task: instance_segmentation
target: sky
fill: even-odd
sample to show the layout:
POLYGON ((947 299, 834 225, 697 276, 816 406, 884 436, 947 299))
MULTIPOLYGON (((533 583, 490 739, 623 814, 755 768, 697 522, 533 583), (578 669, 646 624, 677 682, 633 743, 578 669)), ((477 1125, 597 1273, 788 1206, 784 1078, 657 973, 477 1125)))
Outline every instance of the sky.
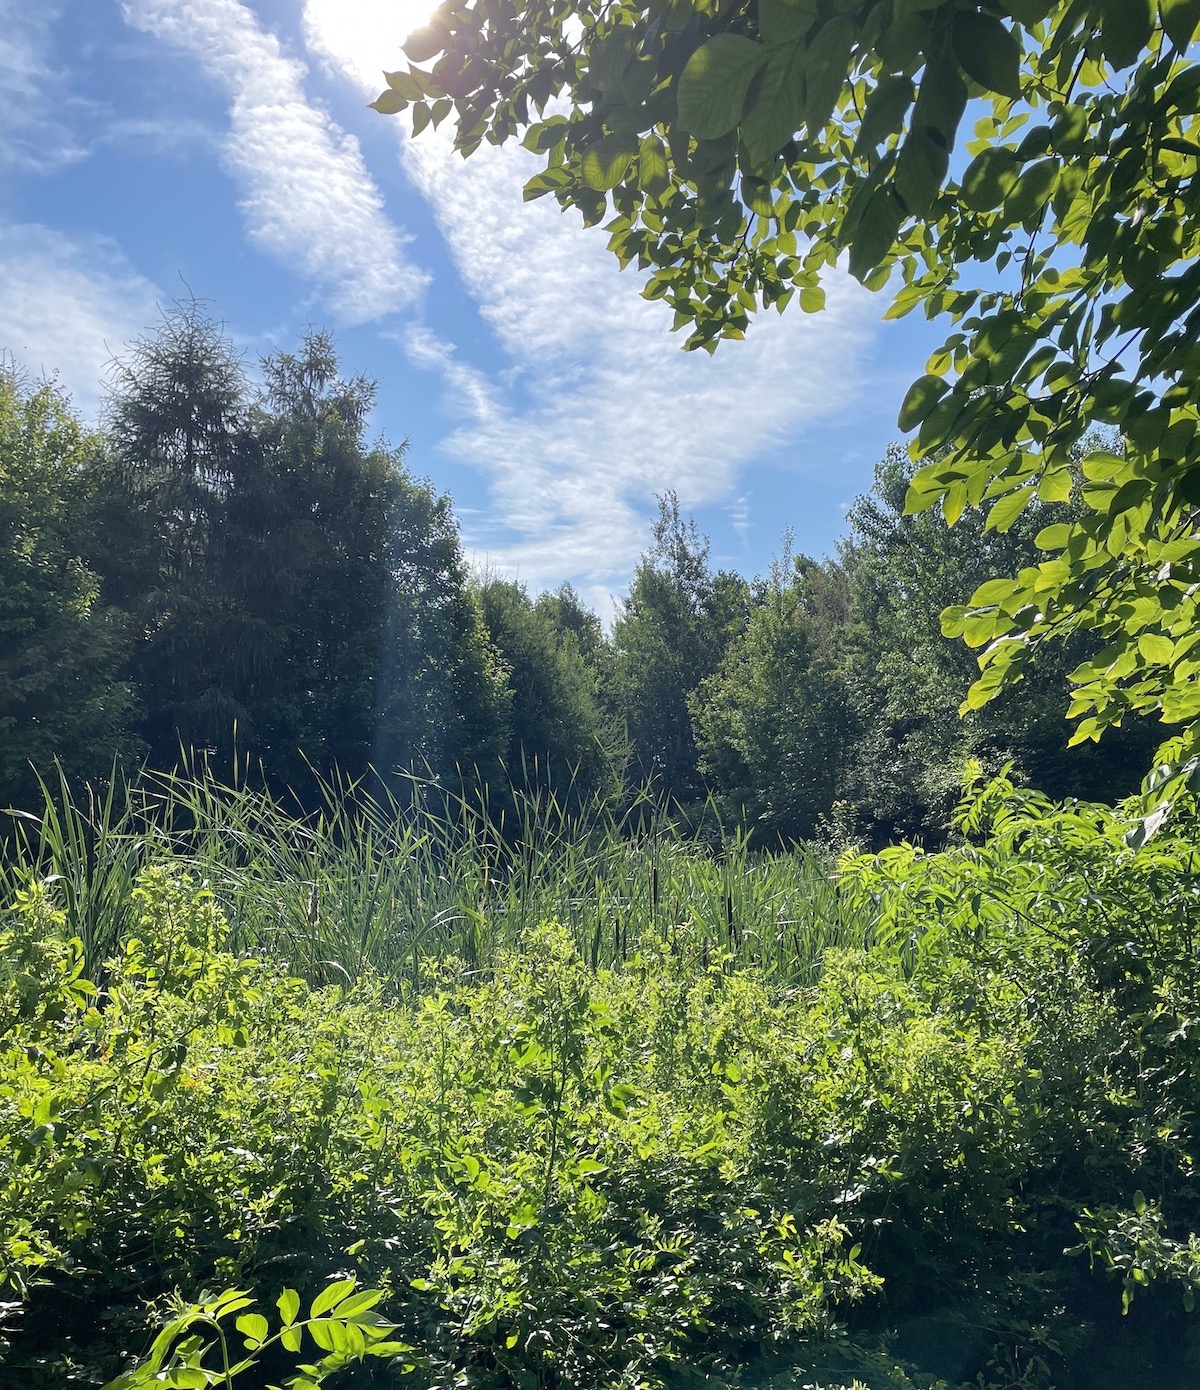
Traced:
POLYGON ((548 198, 525 204, 520 193, 535 158, 516 146, 455 156, 447 128, 411 139, 404 120, 367 110, 406 35, 433 6, 425 0, 0 0, 0 350, 34 377, 55 375, 86 420, 100 419, 112 362, 178 299, 201 299, 253 368, 264 353, 292 348, 309 325, 333 333, 347 374, 365 373, 380 383, 372 432, 409 445, 408 466, 453 497, 467 555, 479 570, 519 579, 534 593, 569 580, 608 621, 648 543, 658 495, 671 488, 711 540, 714 564, 762 574, 790 531, 797 552, 831 554, 844 530, 844 513, 892 439, 903 394, 941 338, 923 319, 882 322, 887 301, 831 270, 825 312, 762 315, 743 342, 724 343, 714 356, 684 352, 666 306, 644 300, 637 270, 620 271, 595 230, 548 198))

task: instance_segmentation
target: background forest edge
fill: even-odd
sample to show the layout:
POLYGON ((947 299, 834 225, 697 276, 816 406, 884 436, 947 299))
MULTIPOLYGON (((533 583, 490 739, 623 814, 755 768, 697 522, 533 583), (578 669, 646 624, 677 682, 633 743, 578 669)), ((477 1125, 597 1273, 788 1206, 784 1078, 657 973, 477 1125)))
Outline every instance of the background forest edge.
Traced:
POLYGON ((912 470, 898 448, 879 465, 875 490, 855 503, 838 557, 820 563, 785 550, 768 575, 753 581, 712 567, 707 542, 668 495, 610 636, 569 587, 531 599, 519 583, 467 573, 449 500, 407 472, 403 451, 364 441, 373 384, 339 377, 333 343, 320 332, 264 361, 258 390, 216 327, 193 305, 180 308, 116 364, 104 428, 87 435, 50 387, 28 392, 10 372, 0 389, 5 553, 0 608, 11 654, 0 667, 0 801, 29 806, 41 800, 34 777, 58 759, 71 779, 105 777, 116 759, 168 770, 191 747, 228 775, 236 758, 308 802, 318 776, 419 771, 457 793, 473 788, 501 812, 513 792, 540 786, 566 803, 616 802, 647 786, 685 816, 712 796, 729 821, 746 821, 764 843, 817 836, 836 841, 943 835, 968 757, 994 769, 1009 760, 1051 794, 1110 799, 1133 791, 1149 763, 1155 736, 1141 723, 1098 748, 1068 750, 1061 704, 1065 673, 1090 650, 1084 637, 1033 673, 1021 692, 960 721, 957 711, 975 662, 937 632, 939 612, 1034 555, 1040 507, 1002 534, 965 519, 954 531, 903 510, 912 470))

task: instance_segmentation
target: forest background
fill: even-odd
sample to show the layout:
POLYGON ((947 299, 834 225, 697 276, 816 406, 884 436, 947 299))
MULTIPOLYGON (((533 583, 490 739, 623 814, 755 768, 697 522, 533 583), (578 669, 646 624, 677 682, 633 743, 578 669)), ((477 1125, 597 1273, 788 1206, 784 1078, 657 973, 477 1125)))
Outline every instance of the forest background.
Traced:
POLYGON ((1069 749, 1064 678, 1098 643, 1076 638, 1002 698, 961 718, 958 707, 976 669, 971 651, 940 633, 939 615, 993 577, 1036 563, 1040 506, 1000 534, 971 512, 952 530, 938 516, 903 513, 913 469, 900 446, 878 464, 875 488, 849 508, 846 537, 830 559, 792 555, 786 534, 770 573, 750 579, 712 566, 708 543, 668 494, 610 632, 569 586, 535 595, 507 577, 469 572, 449 498, 410 470, 405 449, 366 438, 375 383, 340 378, 334 343, 320 331, 251 370, 197 305, 182 306, 116 362, 102 427, 86 430, 51 384, 33 388, 10 369, 0 381, 0 514, 6 543, 0 563, 0 803, 27 808, 42 802, 37 780, 57 760, 70 780, 108 778, 115 767, 169 769, 197 750, 224 776, 241 775, 310 806, 319 778, 395 780, 409 774, 493 800, 541 787, 563 804, 624 804, 646 787, 697 828, 706 806, 767 845, 800 839, 881 844, 904 835, 943 839, 967 758, 995 771, 1007 763, 1050 795, 1110 800, 1135 791, 1157 740, 1155 724, 1132 718, 1103 742, 1069 749))

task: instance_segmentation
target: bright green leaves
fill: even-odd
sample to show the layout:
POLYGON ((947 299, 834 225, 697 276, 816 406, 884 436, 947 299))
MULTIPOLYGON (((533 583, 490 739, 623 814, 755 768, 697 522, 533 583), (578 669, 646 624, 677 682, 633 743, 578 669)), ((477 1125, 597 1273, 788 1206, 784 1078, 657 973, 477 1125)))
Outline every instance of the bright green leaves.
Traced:
POLYGON ((899 428, 906 433, 916 428, 921 424, 948 389, 948 384, 943 378, 932 375, 925 375, 917 380, 908 390, 900 411, 898 420, 899 428))
POLYGON ((724 34, 709 40, 693 54, 679 80, 678 97, 678 118, 681 127, 699 140, 716 139, 734 130, 739 122, 750 85, 766 61, 767 51, 763 46, 743 36, 724 34))
POLYGON ((1159 10, 1162 26, 1168 37, 1181 53, 1187 49, 1200 25, 1200 0, 1159 0, 1159 10))
POLYGON ((995 17, 983 11, 962 10, 955 15, 953 27, 953 49, 955 57, 965 73, 986 89, 1014 99, 1020 96, 1021 46, 1014 34, 995 17))
POLYGON ((607 135, 590 147, 583 154, 581 167, 583 180, 589 188, 599 191, 608 191, 621 182, 638 152, 638 146, 631 137, 620 135, 607 135))

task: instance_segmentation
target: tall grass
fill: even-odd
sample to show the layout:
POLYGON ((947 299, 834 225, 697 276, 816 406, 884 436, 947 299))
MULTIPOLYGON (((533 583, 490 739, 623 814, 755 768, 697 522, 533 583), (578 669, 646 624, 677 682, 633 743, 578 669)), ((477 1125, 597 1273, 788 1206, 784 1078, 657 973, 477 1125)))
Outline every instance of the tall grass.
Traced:
POLYGON ((755 967, 788 984, 811 980, 827 947, 863 941, 871 926, 846 908, 827 864, 811 851, 755 852, 742 831, 721 834, 706 848, 685 837, 648 796, 620 815, 598 803, 581 809, 544 792, 506 794, 504 816, 413 777, 392 792, 369 791, 363 784, 322 782, 316 810, 298 814, 260 790, 222 783, 200 766, 127 784, 115 778, 107 792, 75 792, 62 777, 43 786, 44 806, 39 815, 12 813, 0 844, 0 893, 6 903, 31 873, 51 877, 71 931, 83 941, 90 971, 98 972, 129 928, 129 892, 144 865, 170 857, 210 885, 230 921, 234 948, 268 952, 314 983, 355 980, 368 966, 404 993, 420 991, 438 976, 438 964, 453 956, 470 968, 487 969, 499 947, 520 944, 528 929, 551 917, 566 925, 592 967, 618 965, 653 939, 703 968, 719 962, 755 967))

